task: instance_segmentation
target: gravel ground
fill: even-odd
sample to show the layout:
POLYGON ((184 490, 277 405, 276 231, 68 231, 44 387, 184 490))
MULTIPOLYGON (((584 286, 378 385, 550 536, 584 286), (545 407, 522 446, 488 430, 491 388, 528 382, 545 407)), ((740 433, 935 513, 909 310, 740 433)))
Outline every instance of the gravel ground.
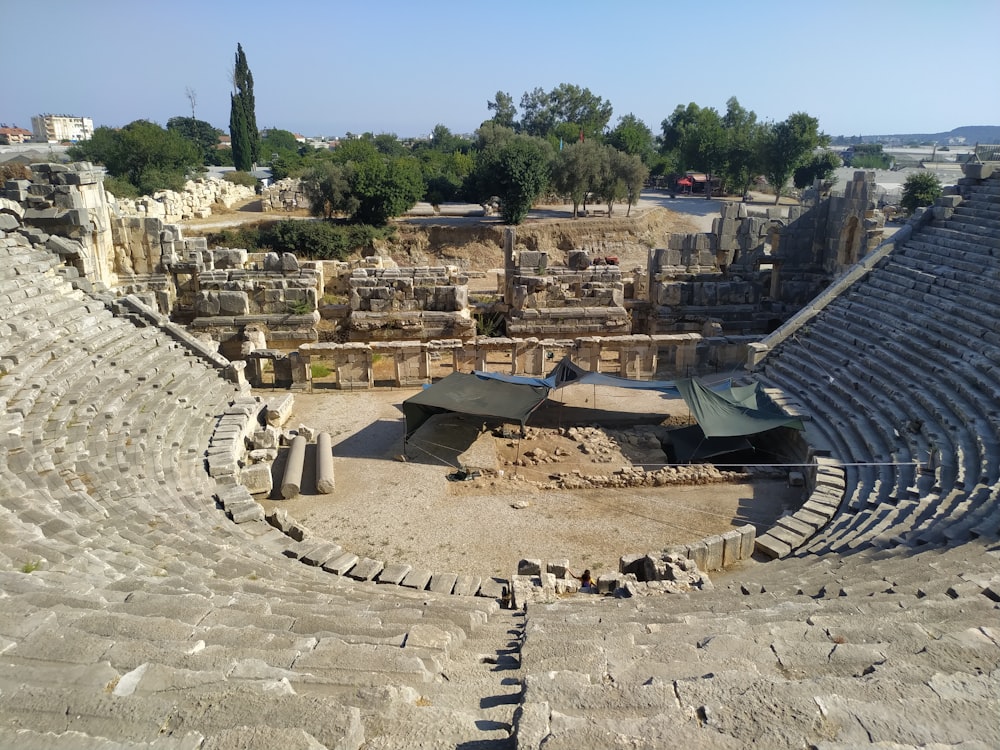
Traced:
MULTIPOLYGON (((659 550, 668 544, 694 540, 750 521, 762 527, 801 501, 800 493, 778 480, 652 488, 545 490, 539 488, 553 471, 580 469, 586 474, 608 474, 632 462, 622 453, 589 467, 579 456, 568 458, 569 465, 517 466, 504 463, 504 455, 523 456, 530 444, 481 434, 483 419, 457 414, 421 428, 402 457, 404 424, 400 404, 417 390, 394 389, 350 393, 330 390, 295 395, 295 410, 284 427, 291 430, 303 425, 332 434, 337 489, 328 495, 316 494, 313 457, 309 452, 301 495, 293 500, 267 499, 264 507, 282 507, 320 537, 330 539, 356 554, 441 571, 507 577, 521 558, 568 559, 572 568, 613 571, 621 554, 659 550), (458 455, 474 443, 477 455, 490 454, 503 475, 463 482, 448 481, 459 463, 458 455)), ((648 423, 650 413, 683 418, 683 401, 666 401, 647 391, 640 395, 620 389, 579 387, 561 391, 566 405, 613 411, 633 411, 648 423)), ((554 429, 532 428, 533 447, 545 445, 550 456, 559 439, 554 429)), ((275 486, 281 486, 284 454, 274 464, 275 486)), ((265 399, 273 394, 265 389, 258 392, 265 399)))

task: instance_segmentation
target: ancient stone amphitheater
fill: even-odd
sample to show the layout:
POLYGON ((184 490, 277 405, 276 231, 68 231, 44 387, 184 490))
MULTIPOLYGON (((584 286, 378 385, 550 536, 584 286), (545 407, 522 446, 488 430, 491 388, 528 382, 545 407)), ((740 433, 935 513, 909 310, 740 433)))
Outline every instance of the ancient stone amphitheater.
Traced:
POLYGON ((334 576, 281 555, 284 535, 261 520, 234 525, 219 500, 222 488, 206 469, 211 439, 228 414, 241 413, 241 391, 158 326, 122 314, 113 303, 72 288, 57 257, 6 213, 0 241, 0 737, 3 748, 285 748, 710 748, 999 747, 1000 743, 1000 499, 1000 178, 982 172, 904 231, 907 238, 867 258, 822 299, 771 337, 751 373, 808 417, 808 438, 829 471, 813 494, 837 500, 831 521, 814 500, 760 538, 762 547, 780 557, 719 580, 713 591, 668 596, 574 597, 513 612, 484 597, 448 596, 334 576))

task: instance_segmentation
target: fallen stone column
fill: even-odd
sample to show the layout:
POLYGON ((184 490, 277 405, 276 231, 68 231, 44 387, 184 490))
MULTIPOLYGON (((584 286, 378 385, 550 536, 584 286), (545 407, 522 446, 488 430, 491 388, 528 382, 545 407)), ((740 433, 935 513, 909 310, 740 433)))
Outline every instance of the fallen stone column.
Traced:
POLYGON ((290 447, 281 487, 281 494, 283 498, 290 499, 299 495, 301 486, 304 467, 305 452, 307 441, 303 436, 299 435, 294 438, 290 447))
POLYGON ((324 494, 333 492, 335 485, 333 456, 332 451, 331 438, 328 432, 322 432, 317 435, 316 442, 317 449, 316 464, 317 475, 316 480, 317 491, 324 494))

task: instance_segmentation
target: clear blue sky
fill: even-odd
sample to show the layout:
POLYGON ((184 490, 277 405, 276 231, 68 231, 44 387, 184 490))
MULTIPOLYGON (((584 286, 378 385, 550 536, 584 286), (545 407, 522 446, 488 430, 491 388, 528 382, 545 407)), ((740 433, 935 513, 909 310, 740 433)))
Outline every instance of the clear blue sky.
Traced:
POLYGON ((32 114, 53 113, 92 117, 96 125, 121 126, 141 117, 164 125, 171 116, 190 116, 186 88, 196 91, 196 116, 228 131, 231 74, 237 42, 244 47, 254 79, 258 123, 314 136, 369 132, 413 136, 427 134, 440 122, 456 133, 471 132, 490 115, 485 104, 501 89, 519 102, 523 92, 569 83, 590 89, 615 107, 610 125, 631 111, 656 133, 675 107, 692 101, 724 111, 726 99, 733 95, 762 119, 780 120, 796 110, 809 112, 829 135, 946 131, 961 125, 1000 125, 1000 0, 731 1, 662 0, 614 2, 501 0, 497 2, 327 1, 93 0, 89 2, 0 0, 5 72, 0 80, 0 121, 29 128, 32 114))

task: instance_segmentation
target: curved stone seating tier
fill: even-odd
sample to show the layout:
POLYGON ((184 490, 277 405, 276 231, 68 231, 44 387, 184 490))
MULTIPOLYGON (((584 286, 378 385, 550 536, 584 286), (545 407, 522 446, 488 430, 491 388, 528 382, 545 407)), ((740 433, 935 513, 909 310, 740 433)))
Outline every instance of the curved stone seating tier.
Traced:
POLYGON ((947 218, 929 223, 763 360, 758 377, 784 402, 803 412, 816 463, 815 487, 803 507, 762 536, 781 559, 716 576, 714 591, 666 596, 638 586, 630 599, 578 594, 516 612, 501 610, 493 598, 437 594, 458 589, 457 576, 438 575, 358 559, 329 540, 297 539, 294 522, 277 514, 269 522, 241 511, 255 504, 215 457, 232 460, 224 438, 255 408, 198 353, 167 335, 160 320, 121 318, 59 276, 57 259, 14 233, 0 238, 0 316, 0 610, 0 747, 304 748, 504 747, 588 750, 612 747, 709 747, 997 746, 996 697, 1000 692, 998 532, 1000 525, 997 296, 976 291, 999 277, 991 236, 1000 178, 961 188, 968 199, 947 218))
POLYGON ((996 333, 1000 296, 992 282, 1000 277, 998 238, 982 200, 960 204, 949 219, 928 224, 874 267, 865 278, 832 302, 808 324, 808 330, 778 346, 761 366, 764 382, 792 392, 798 401, 809 405, 815 425, 833 445, 833 456, 845 461, 894 462, 895 468, 851 472, 844 512, 804 549, 811 552, 847 550, 875 541, 884 546, 900 542, 946 544, 976 534, 997 534, 996 484, 1000 479, 1000 370, 1000 339, 996 333), (934 469, 933 485, 915 470, 917 461, 934 469), (977 232, 965 231, 975 223, 977 232))
POLYGON ((717 583, 716 590, 689 597, 635 598, 607 608, 577 597, 560 603, 529 608, 522 649, 524 696, 517 717, 518 748, 664 747, 856 747, 883 743, 900 747, 992 743, 998 728, 977 729, 976 711, 991 711, 1000 647, 984 625, 997 615, 996 578, 976 582, 958 572, 996 565, 985 553, 956 549, 903 556, 851 555, 844 557, 795 557, 750 571, 752 582, 717 583), (927 716, 928 698, 936 708, 927 716))
POLYGON ((200 747, 205 736, 217 747, 356 747, 383 733, 400 738, 433 736, 444 746, 507 740, 513 705, 505 696, 520 689, 501 682, 511 618, 493 599, 437 596, 434 592, 362 583, 283 558, 284 536, 264 522, 233 525, 215 502, 221 486, 206 471, 206 450, 218 422, 240 392, 213 369, 158 329, 120 318, 52 272, 54 255, 25 248, 23 239, 0 238, 0 281, 5 294, 17 293, 19 277, 30 278, 37 292, 0 309, 3 417, 0 423, 0 644, 0 746, 95 747, 108 738, 123 746, 200 747), (479 705, 486 695, 503 697, 492 704, 479 705))

